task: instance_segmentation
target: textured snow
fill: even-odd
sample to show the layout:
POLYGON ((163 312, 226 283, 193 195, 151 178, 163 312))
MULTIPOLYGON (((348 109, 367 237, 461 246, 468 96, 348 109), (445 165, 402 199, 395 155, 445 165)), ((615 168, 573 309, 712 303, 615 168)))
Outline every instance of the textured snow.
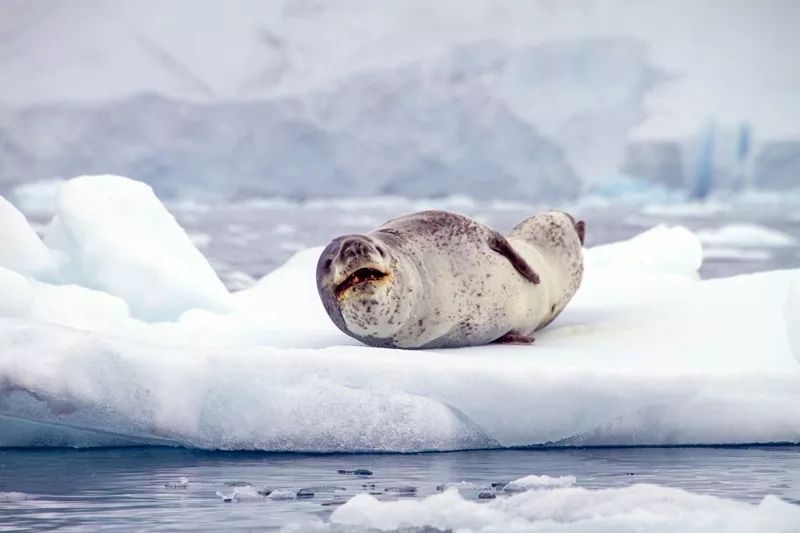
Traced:
POLYGON ((785 309, 785 315, 787 326, 787 331, 792 349, 796 358, 800 363, 800 273, 795 278, 790 288, 785 309))
POLYGON ((0 244, 0 267, 5 267, 20 273, 37 277, 50 278, 54 277, 56 270, 56 265, 54 259, 33 229, 29 225, 24 215, 3 197, 0 195, 0 244))
POLYGON ((800 366, 789 345, 797 346, 799 271, 777 271, 709 281, 697 280, 702 253, 697 237, 684 228, 657 227, 630 240, 587 250, 584 285, 560 318, 540 333, 532 346, 489 346, 458 350, 408 351, 368 348, 343 335, 331 323, 318 300, 314 274, 319 247, 303 251, 250 288, 229 296, 224 312, 186 307, 210 302, 208 288, 218 282, 200 253, 146 187, 115 177, 79 179, 65 183, 49 242, 61 245, 51 253, 67 257, 88 287, 67 281, 56 284, 2 267, 0 278, 0 445, 85 446, 161 443, 207 448, 328 451, 419 451, 529 445, 615 445, 800 442, 800 366), (161 315, 160 301, 174 320, 153 323, 137 318, 132 309, 147 309, 149 317, 161 315), (130 199, 126 206, 104 203, 108 192, 130 199))
POLYGON ((223 311, 227 308, 228 292, 206 260, 174 218, 162 205, 147 185, 120 176, 85 176, 70 180, 59 187, 56 200, 56 214, 45 236, 46 244, 63 253, 62 278, 123 298, 129 305, 132 315, 150 321, 175 319, 188 309, 205 309, 223 311))
POLYGON ((380 501, 374 497, 366 494, 356 496, 332 513, 329 524, 320 523, 297 525, 285 529, 289 531, 325 531, 402 530, 422 528, 464 532, 530 531, 583 533, 588 532, 630 532, 671 533, 675 531, 749 533, 756 531, 796 533, 800 518, 800 507, 768 495, 757 505, 710 496, 696 494, 679 489, 638 483, 629 487, 593 490, 578 488, 528 491, 508 498, 498 498, 487 503, 466 500, 454 489, 419 500, 380 501))
POLYGON ((747 247, 777 247, 792 246, 797 243, 795 238, 783 232, 755 224, 745 223, 727 225, 717 229, 710 229, 698 231, 698 236, 704 244, 713 245, 747 247))

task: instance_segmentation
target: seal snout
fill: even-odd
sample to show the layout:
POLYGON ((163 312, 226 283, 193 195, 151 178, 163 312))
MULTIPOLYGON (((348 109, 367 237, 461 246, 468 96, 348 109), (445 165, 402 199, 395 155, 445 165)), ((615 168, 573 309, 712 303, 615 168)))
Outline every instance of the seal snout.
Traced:
POLYGON ((326 249, 325 260, 320 262, 322 267, 330 277, 334 294, 337 298, 344 294, 348 289, 378 281, 388 276, 388 269, 385 264, 386 252, 381 245, 373 242, 369 237, 360 235, 350 235, 338 238, 326 249))

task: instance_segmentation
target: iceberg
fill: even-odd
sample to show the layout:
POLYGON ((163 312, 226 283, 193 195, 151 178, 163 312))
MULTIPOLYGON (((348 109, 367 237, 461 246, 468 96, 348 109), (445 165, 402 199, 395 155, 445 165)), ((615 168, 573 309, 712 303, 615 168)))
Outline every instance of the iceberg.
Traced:
MULTIPOLYGON (((659 226, 626 241, 586 250, 585 283, 564 313, 528 346, 495 345, 455 350, 405 351, 366 347, 340 333, 326 316, 315 290, 315 266, 320 248, 304 250, 250 288, 229 295, 187 235, 146 187, 120 177, 84 178, 66 181, 57 199, 58 213, 45 241, 53 258, 64 260, 59 280, 44 279, 15 264, 0 267, 0 446, 96 446, 138 444, 174 445, 212 449, 341 452, 382 451, 405 452, 526 446, 665 445, 800 442, 800 365, 797 359, 800 270, 774 271, 707 281, 698 280, 702 251, 698 238, 685 228, 659 226), (114 193, 114 204, 140 209, 102 207, 103 196, 114 193)), ((19 240, 39 248, 35 239, 19 240)))

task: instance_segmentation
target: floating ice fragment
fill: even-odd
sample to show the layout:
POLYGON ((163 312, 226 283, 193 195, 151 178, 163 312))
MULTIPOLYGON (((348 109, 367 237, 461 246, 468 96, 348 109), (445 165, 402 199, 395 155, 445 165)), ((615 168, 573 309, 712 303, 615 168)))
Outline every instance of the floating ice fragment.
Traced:
POLYGON ((565 476, 553 477, 546 475, 530 475, 510 482, 502 489, 506 492, 522 492, 533 489, 552 488, 562 488, 569 487, 575 484, 576 480, 575 476, 569 475, 565 476))
POLYGON ((166 483, 163 485, 167 488, 186 489, 190 482, 189 478, 185 477, 180 477, 178 482, 166 483))
POLYGON ((275 500, 291 500, 296 498, 296 492, 292 490, 288 489, 280 488, 272 491, 267 497, 268 499, 275 500))
POLYGON ((535 531, 586 533, 598 531, 621 532, 647 531, 655 533, 686 531, 701 533, 768 531, 772 533, 795 533, 800 522, 800 507, 769 495, 757 505, 710 496, 694 494, 680 489, 641 484, 622 488, 591 490, 571 487, 542 491, 531 491, 483 502, 466 500, 454 490, 415 500, 381 500, 365 494, 355 496, 331 514, 331 524, 316 529, 325 531, 356 530, 448 530, 468 532, 535 531))
POLYGON ((15 492, 0 492, 0 502, 14 502, 25 501, 30 500, 35 498, 34 496, 23 492, 15 492))
POLYGON ((314 498, 315 494, 315 493, 312 489, 308 488, 302 488, 296 492, 296 497, 299 499, 303 499, 314 498))
POLYGON ((222 499, 223 502, 228 503, 236 502, 238 501, 237 496, 235 491, 226 494, 216 490, 215 494, 222 499))

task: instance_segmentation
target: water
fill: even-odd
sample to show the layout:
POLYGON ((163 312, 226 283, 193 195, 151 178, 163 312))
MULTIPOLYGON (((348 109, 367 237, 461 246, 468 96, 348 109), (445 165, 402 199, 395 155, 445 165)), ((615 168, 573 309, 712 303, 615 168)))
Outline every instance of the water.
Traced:
MULTIPOLYGON (((176 204, 169 206, 231 290, 243 288, 281 264, 299 250, 326 244, 339 235, 369 231, 390 218, 422 209, 441 208, 464 213, 505 233, 528 216, 554 206, 526 206, 518 204, 482 204, 463 199, 424 202, 420 201, 379 199, 370 201, 289 203, 277 201, 214 205, 176 204)), ((562 208, 587 221, 587 247, 630 238, 659 224, 682 225, 694 230, 716 229, 730 224, 747 223, 782 232, 795 238, 796 245, 778 247, 746 242, 711 247, 701 269, 701 277, 713 278, 765 270, 800 267, 800 205, 793 201, 787 205, 754 203, 671 209, 660 209, 651 207, 584 205, 562 208), (723 256, 713 254, 714 248, 725 248, 723 256)))
POLYGON ((209 452, 164 448, 137 448, 93 450, 0 450, 0 492, 24 492, 32 499, 0 503, 0 531, 35 531, 57 528, 62 531, 117 530, 274 530, 287 523, 323 520, 337 508, 335 504, 363 491, 381 493, 380 499, 401 498, 385 488, 401 486, 416 487, 416 498, 435 493, 439 484, 464 480, 487 486, 492 482, 512 480, 529 474, 576 475, 577 485, 588 488, 625 486, 635 483, 657 483, 721 497, 756 502, 769 493, 800 504, 800 447, 756 447, 752 448, 649 448, 481 451, 403 455, 315 455, 209 452), (345 489, 332 492, 317 492, 313 498, 287 501, 258 497, 226 503, 215 492, 232 493, 231 482, 247 482, 257 487, 298 489, 316 486, 345 489), (374 473, 368 477, 338 474, 339 469, 351 470, 366 468, 374 473), (186 487, 179 486, 181 476, 190 479, 186 487))

